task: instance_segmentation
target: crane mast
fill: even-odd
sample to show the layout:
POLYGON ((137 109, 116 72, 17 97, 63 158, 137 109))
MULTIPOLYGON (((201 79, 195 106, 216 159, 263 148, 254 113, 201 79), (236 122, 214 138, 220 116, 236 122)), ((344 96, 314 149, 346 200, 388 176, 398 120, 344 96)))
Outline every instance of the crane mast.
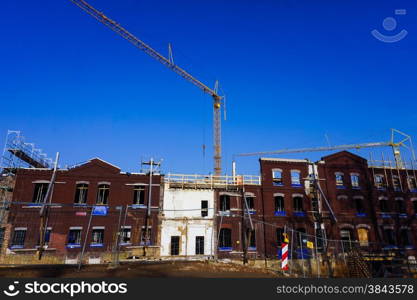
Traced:
POLYGON ((132 34, 119 24, 105 15, 83 0, 69 0, 103 24, 138 48, 170 69, 200 89, 205 93, 209 94, 213 99, 213 127, 214 149, 214 171, 215 175, 221 175, 221 104, 223 97, 219 95, 214 89, 212 89, 194 77, 176 64, 171 60, 162 55, 144 42, 132 34))

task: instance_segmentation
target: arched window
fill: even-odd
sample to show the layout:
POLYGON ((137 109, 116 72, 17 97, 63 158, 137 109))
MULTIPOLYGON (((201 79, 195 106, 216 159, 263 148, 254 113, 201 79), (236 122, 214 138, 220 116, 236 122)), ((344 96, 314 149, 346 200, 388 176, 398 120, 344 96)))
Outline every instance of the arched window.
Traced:
POLYGON ((44 201, 48 187, 49 184, 47 183, 35 183, 34 193, 33 196, 33 200, 32 202, 36 203, 40 203, 44 201))
POLYGON ((280 169, 273 169, 272 172, 273 181, 273 185, 278 186, 282 186, 283 184, 282 174, 282 170, 280 169))
POLYGON ((230 196, 228 195, 221 195, 220 198, 220 211, 229 211, 230 209, 230 196))
POLYGON ((275 196, 274 198, 275 206, 275 210, 276 212, 280 212, 285 211, 284 197, 282 196, 275 196))
POLYGON ((219 248, 231 248, 232 246, 231 229, 227 228, 221 228, 220 230, 219 239, 218 244, 219 242, 219 248))
POLYGON ((98 187, 97 197, 96 204, 100 204, 103 205, 108 204, 109 190, 110 186, 107 184, 100 184, 98 187))
POLYGON ((358 228, 357 230, 359 242, 360 246, 368 246, 369 244, 369 233, 368 229, 364 228, 358 228))
POLYGON ((76 204, 86 204, 87 200, 88 188, 88 184, 84 183, 80 183, 76 185, 76 190, 74 202, 76 204))

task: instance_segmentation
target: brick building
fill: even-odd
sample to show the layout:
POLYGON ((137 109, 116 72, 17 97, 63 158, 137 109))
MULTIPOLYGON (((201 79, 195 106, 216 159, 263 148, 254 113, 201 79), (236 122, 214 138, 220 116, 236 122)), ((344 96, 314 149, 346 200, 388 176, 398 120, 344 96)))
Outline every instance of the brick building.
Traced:
MULTIPOLYGON (((307 242, 311 242, 320 247, 320 237, 335 241, 330 246, 336 252, 351 247, 374 252, 395 251, 405 257, 416 255, 417 227, 417 190, 415 170, 392 167, 370 166, 365 158, 343 151, 325 157, 314 163, 307 160, 275 158, 260 158, 260 176, 210 176, 180 175, 177 179, 157 175, 153 176, 152 195, 150 215, 147 220, 147 205, 149 190, 149 174, 127 173, 112 165, 99 159, 93 159, 86 163, 73 168, 58 170, 52 202, 59 204, 51 207, 48 224, 46 255, 60 257, 68 262, 75 262, 84 246, 86 260, 92 262, 110 261, 110 254, 120 251, 124 258, 144 255, 145 248, 148 256, 193 256, 241 259, 245 254, 249 259, 266 258, 275 259, 280 256, 282 233, 291 229, 290 237, 293 254, 298 258, 308 255, 307 242), (313 175, 317 176, 321 189, 318 202, 312 195, 311 179, 313 175), (320 223, 315 216, 314 211, 320 211, 322 218, 320 223)), ((25 254, 34 256, 39 242, 39 209, 52 173, 50 169, 17 169, 12 205, 9 212, 8 223, 10 234, 7 245, 7 254, 25 254)))
MULTIPOLYGON (((399 251, 405 257, 416 255, 417 237, 417 195, 415 171, 403 168, 369 166, 366 159, 345 151, 323 157, 320 161, 313 163, 307 160, 272 158, 260 158, 260 164, 262 183, 258 186, 245 186, 245 193, 254 230, 249 242, 248 257, 259 257, 278 258, 283 232, 290 228, 296 232, 292 237, 294 254, 300 258, 306 250, 306 240, 319 244, 321 239, 315 240, 319 227, 323 229, 323 237, 341 242, 330 246, 339 251, 355 246, 367 252, 399 251), (313 216, 314 204, 309 193, 311 177, 313 173, 317 174, 322 191, 320 208, 323 218, 322 223, 317 223, 313 216)), ((243 251, 242 245, 249 236, 244 237, 243 232, 251 229, 248 214, 243 211, 243 193, 219 192, 217 204, 219 215, 217 219, 219 234, 219 257, 242 257, 243 251)))
MULTIPOLYGON (((153 175, 151 207, 149 218, 147 213, 149 186, 149 174, 129 173, 122 172, 119 168, 95 157, 86 163, 73 168, 58 170, 51 202, 57 204, 50 207, 46 235, 46 255, 60 257, 68 262, 75 261, 84 247, 85 249, 85 259, 91 262, 101 262, 109 259, 108 254, 114 252, 115 247, 131 255, 139 255, 146 245, 149 255, 157 248, 158 218, 158 211, 160 199, 160 175, 153 175), (119 243, 116 237, 121 236, 119 243)), ((8 247, 10 254, 35 254, 39 247, 40 209, 40 204, 45 196, 52 173, 51 169, 18 169, 16 175, 16 181, 13 197, 14 204, 10 207, 9 222, 13 228, 8 247)))

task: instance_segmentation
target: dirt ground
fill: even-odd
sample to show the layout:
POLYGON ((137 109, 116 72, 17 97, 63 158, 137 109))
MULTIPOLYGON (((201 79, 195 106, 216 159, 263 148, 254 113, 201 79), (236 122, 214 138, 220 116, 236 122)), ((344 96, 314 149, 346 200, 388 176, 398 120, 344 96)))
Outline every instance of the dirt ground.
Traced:
POLYGON ((0 277, 13 278, 52 278, 107 278, 111 277, 116 278, 122 278, 157 277, 161 278, 170 277, 186 277, 209 278, 268 278, 279 277, 278 273, 263 269, 229 263, 203 262, 177 261, 161 261, 157 262, 141 262, 123 263, 116 268, 110 267, 107 265, 91 265, 83 266, 79 272, 76 266, 68 265, 38 265, 0 267, 0 277))

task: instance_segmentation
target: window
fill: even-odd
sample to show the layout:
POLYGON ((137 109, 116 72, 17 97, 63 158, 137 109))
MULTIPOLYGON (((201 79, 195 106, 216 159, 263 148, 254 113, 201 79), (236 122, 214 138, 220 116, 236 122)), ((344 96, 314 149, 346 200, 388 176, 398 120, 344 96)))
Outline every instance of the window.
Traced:
POLYGON ((195 246, 196 255, 204 255, 204 236, 196 236, 196 248, 195 246))
POLYGON ((293 186, 297 186, 301 185, 300 175, 300 171, 296 170, 292 170, 291 173, 291 183, 293 186))
POLYGON ((145 205, 145 190, 144 186, 135 185, 133 189, 133 204, 136 205, 145 205))
POLYGON ((305 247, 305 244, 307 240, 306 229, 304 228, 298 228, 297 227, 295 235, 296 233, 297 243, 298 247, 305 247))
POLYGON ((280 247, 281 247, 281 246, 284 241, 283 232, 284 234, 284 232, 283 228, 276 228, 276 238, 277 246, 280 247))
POLYGON ((68 236, 68 244, 71 245, 80 245, 81 243, 81 229, 70 229, 68 236))
POLYGON ((33 197, 32 203, 42 203, 44 200, 48 187, 49 184, 47 183, 36 183, 35 185, 33 197))
POLYGON ((410 191, 417 191, 417 186, 415 177, 408 177, 408 183, 410 191))
POLYGON ((285 211, 284 197, 282 196, 276 196, 274 197, 275 203, 275 210, 276 212, 280 212, 285 211))
POLYGON ((381 199, 379 200, 380 208, 381 212, 387 212, 389 211, 388 200, 386 199, 381 199))
POLYGON ((339 172, 337 173, 335 173, 336 185, 336 186, 341 187, 345 186, 344 185, 344 174, 339 172))
POLYGON ((101 229, 93 228, 92 232, 92 236, 91 245, 94 246, 102 246, 104 243, 104 229, 100 228, 101 229))
POLYGON ((249 210, 253 210, 254 208, 254 197, 246 196, 245 199, 249 210))
POLYGON ((396 245, 395 238, 394 232, 392 228, 385 228, 384 231, 384 236, 385 240, 388 245, 396 245))
POLYGON ((220 211, 229 211, 230 209, 230 196, 228 195, 221 195, 220 198, 220 211))
POLYGON ((171 255, 179 255, 180 245, 180 236, 171 236, 170 254, 171 255))
POLYGON ((376 174, 374 178, 375 182, 375 186, 379 189, 381 189, 385 188, 385 185, 384 176, 380 174, 376 174))
POLYGON ((352 246, 351 241, 353 237, 352 238, 352 233, 350 229, 342 229, 340 232, 340 234, 343 246, 345 251, 348 250, 350 250, 352 246))
POLYGON ((252 248, 252 249, 256 248, 256 243, 255 230, 247 229, 248 248, 252 248))
POLYGON ((413 204, 414 213, 417 214, 417 200, 415 200, 412 202, 413 204))
POLYGON ((392 178, 394 190, 399 191, 401 190, 401 188, 399 176, 395 175, 393 175, 392 178))
POLYGON ((404 199, 396 199, 396 204, 397 212, 400 213, 406 213, 406 209, 405 204, 403 200, 404 199))
POLYGON ((283 185, 282 174, 282 170, 278 169, 276 169, 272 171, 273 183, 273 185, 277 186, 281 186, 283 185))
POLYGON ((20 229, 16 228, 14 231, 13 237, 12 240, 12 248, 23 248, 24 246, 25 239, 26 235, 26 228, 24 229, 20 229))
POLYGON ((88 186, 88 184, 81 183, 76 185, 76 190, 74 202, 76 204, 86 204, 87 200, 88 186))
POLYGON ((231 230, 232 229, 226 228, 222 228, 221 230, 220 228, 219 241, 219 248, 230 248, 232 247, 231 230))
POLYGON ((201 217, 207 217, 208 215, 208 201, 206 200, 202 200, 201 203, 201 217))
POLYGON ((4 236, 5 232, 5 228, 3 227, 1 228, 0 229, 0 254, 1 252, 2 247, 3 249, 4 236))
POLYGON ((130 244, 131 242, 131 228, 122 228, 121 232, 121 236, 120 243, 125 244, 130 244))
POLYGON ((355 197, 354 199, 357 213, 364 213, 364 210, 363 199, 358 197, 355 197))
POLYGON ((294 211, 297 212, 303 212, 303 198, 299 196, 295 196, 294 198, 293 196, 294 211))
POLYGON ((357 233, 358 231, 358 235, 359 241, 360 246, 367 246, 369 245, 368 230, 369 229, 363 228, 358 228, 357 233))
POLYGON ((108 203, 109 191, 109 185, 107 184, 101 184, 98 186, 98 190, 96 204, 104 205, 108 203))
POLYGON ((400 231, 400 245, 404 247, 409 246, 411 246, 410 237, 410 232, 408 228, 402 228, 400 231))
MULTIPOLYGON (((47 230, 45 232, 44 242, 44 246, 48 246, 50 240, 51 232, 52 231, 51 228, 47 228, 47 230)), ((37 242, 37 246, 40 246, 40 235, 37 242)))
POLYGON ((351 182, 352 188, 358 188, 360 187, 359 182, 359 175, 357 174, 351 174, 351 182))
POLYGON ((153 228, 148 227, 147 231, 145 226, 143 226, 142 229, 141 234, 141 238, 140 245, 151 245, 151 241, 152 233, 151 229, 153 228))

